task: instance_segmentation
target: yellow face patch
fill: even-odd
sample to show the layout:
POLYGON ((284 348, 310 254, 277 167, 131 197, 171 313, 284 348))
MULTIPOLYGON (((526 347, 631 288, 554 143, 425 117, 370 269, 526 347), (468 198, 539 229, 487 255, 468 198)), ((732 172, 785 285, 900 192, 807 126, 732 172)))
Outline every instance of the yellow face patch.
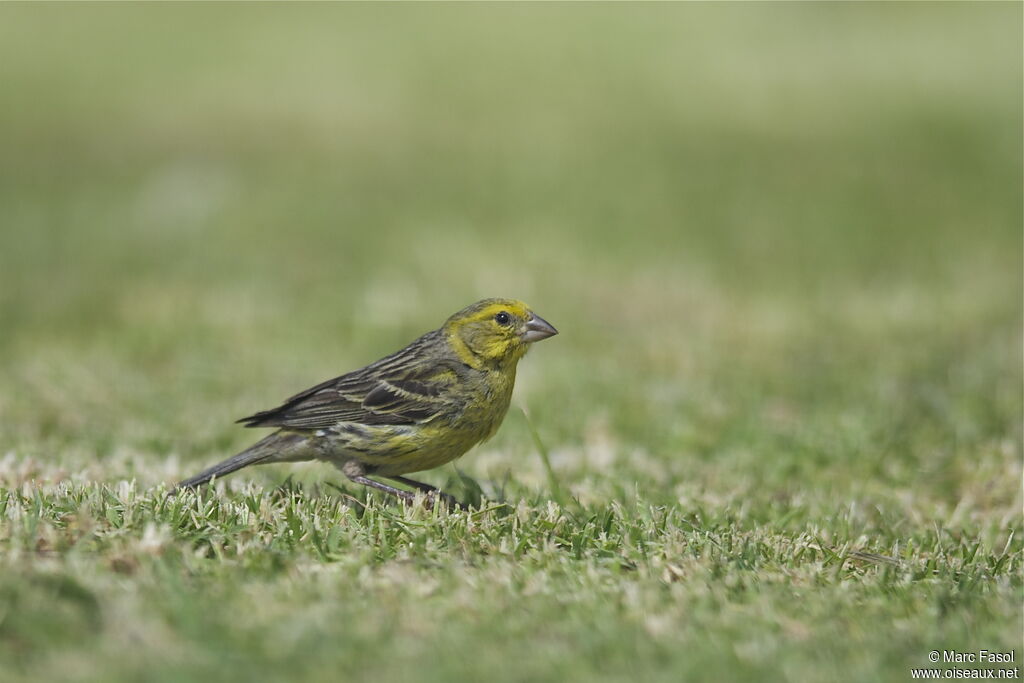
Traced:
POLYGON ((486 299, 472 305, 452 316, 444 325, 456 351, 462 360, 473 367, 485 365, 501 365, 508 362, 516 362, 524 355, 528 347, 522 337, 526 323, 532 316, 530 309, 521 301, 509 299, 486 299))

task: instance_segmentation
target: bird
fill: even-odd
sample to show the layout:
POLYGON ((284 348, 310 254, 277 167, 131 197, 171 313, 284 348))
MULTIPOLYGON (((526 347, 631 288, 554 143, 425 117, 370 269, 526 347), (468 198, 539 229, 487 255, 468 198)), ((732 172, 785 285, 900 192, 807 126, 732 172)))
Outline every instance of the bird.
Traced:
POLYGON ((450 316, 440 327, 424 334, 405 347, 362 368, 322 382, 285 400, 282 404, 236 421, 246 427, 278 429, 243 451, 177 484, 170 493, 197 487, 250 465, 321 460, 336 466, 351 482, 373 488, 408 504, 416 500, 416 494, 370 477, 385 479, 424 493, 429 504, 438 498, 455 507, 465 507, 435 487, 407 478, 403 475, 437 467, 456 459, 497 432, 509 408, 518 363, 535 342, 554 336, 559 332, 520 300, 491 297, 477 302, 450 316))

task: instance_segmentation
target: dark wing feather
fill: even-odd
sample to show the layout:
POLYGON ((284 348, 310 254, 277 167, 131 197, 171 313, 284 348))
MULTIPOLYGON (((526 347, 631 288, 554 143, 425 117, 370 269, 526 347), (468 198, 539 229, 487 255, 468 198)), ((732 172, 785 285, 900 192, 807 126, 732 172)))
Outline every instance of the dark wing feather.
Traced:
POLYGON ((467 370, 460 362, 438 351, 445 348, 437 330, 421 337, 405 348, 366 367, 319 384, 290 398, 277 408, 260 412, 238 421, 248 427, 283 427, 297 429, 317 429, 330 427, 340 422, 352 422, 370 425, 410 425, 428 421, 450 408, 450 403, 443 398, 443 386, 467 370))

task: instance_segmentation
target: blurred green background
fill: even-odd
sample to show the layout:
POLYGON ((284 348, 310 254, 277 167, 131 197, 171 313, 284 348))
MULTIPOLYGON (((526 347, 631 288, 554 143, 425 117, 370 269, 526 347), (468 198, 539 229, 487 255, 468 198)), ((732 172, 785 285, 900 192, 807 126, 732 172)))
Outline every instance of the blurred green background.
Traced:
MULTIPOLYGON (((5 6, 0 28, 0 362, 3 450, 78 464, 118 451, 207 462, 252 437, 230 421, 402 345, 462 306, 484 296, 522 297, 564 332, 525 362, 520 395, 553 447, 581 445, 596 429, 621 437, 626 450, 649 450, 662 485, 678 480, 699 460, 725 479, 808 468, 815 476, 890 475, 892 454, 884 442, 823 455, 805 441, 841 439, 861 418, 896 439, 907 429, 932 429, 937 451, 908 460, 941 478, 958 464, 954 439, 1019 439, 1021 295, 1021 7, 1013 5, 440 5, 188 6, 5 6), (911 426, 894 424, 893 406, 912 411, 911 426), (818 435, 807 413, 829 411, 818 435)), ((495 442, 500 450, 529 439, 515 427, 495 442)))
MULTIPOLYGON (((2 5, 0 21, 0 481, 6 484, 137 480, 141 488, 172 482, 243 447, 256 437, 231 421, 398 348, 478 297, 521 297, 562 331, 524 360, 514 402, 528 410, 564 488, 587 505, 625 499, 734 513, 747 524, 770 523, 800 504, 827 530, 829 510, 856 508, 900 538, 900 518, 925 531, 940 523, 995 547, 1020 525, 1022 373, 1022 5, 1018 3, 729 4, 2 5)), ((491 493, 543 497, 547 481, 521 412, 513 411, 497 437, 457 464, 491 493)), ((246 471, 227 484, 274 483, 294 472, 311 483, 337 474, 318 467, 246 471)), ((450 468, 423 476, 436 484, 455 479, 450 468)), ((989 622, 1010 633, 1005 613, 989 622)))

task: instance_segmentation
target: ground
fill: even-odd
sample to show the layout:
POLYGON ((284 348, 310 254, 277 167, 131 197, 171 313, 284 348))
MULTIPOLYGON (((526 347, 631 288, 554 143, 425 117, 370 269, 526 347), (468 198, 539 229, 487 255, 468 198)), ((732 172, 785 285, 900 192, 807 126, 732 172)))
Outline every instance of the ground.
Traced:
POLYGON ((906 680, 937 651, 1022 651, 1022 8, 1021 4, 863 4, 752 5, 5 5, 0 13, 0 465, 0 681, 389 680, 457 681, 906 680), (400 508, 318 465, 254 467, 197 494, 166 498, 171 483, 243 448, 261 435, 232 421, 396 349, 482 296, 521 297, 562 332, 524 358, 512 410, 497 436, 455 464, 420 476, 480 506, 470 512, 400 508))

